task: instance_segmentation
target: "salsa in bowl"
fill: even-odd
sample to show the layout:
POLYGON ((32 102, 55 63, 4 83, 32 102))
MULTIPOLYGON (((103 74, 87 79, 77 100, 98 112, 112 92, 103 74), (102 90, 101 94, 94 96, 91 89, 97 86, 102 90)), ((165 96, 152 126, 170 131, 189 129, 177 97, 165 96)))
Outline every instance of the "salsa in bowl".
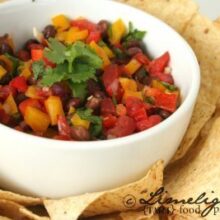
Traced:
POLYGON ((147 35, 146 31, 136 29, 130 21, 128 29, 122 19, 118 19, 112 23, 106 20, 101 20, 95 23, 85 18, 70 19, 62 14, 52 17, 52 24, 48 25, 40 33, 35 27, 33 30, 35 38, 26 40, 22 48, 18 50, 15 49, 12 37, 7 34, 0 37, 0 122, 17 130, 38 136, 61 140, 74 141, 104 140, 127 136, 139 132, 144 131, 153 127, 169 117, 176 111, 180 104, 180 91, 174 82, 172 74, 172 64, 169 52, 165 51, 162 55, 153 59, 147 51, 148 45, 144 43, 143 38, 147 35))

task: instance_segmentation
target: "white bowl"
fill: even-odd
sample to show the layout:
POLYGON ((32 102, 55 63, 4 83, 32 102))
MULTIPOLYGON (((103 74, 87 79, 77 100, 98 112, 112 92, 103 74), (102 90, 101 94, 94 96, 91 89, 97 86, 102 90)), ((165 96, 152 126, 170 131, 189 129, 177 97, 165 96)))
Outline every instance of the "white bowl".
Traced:
POLYGON ((136 27, 142 30, 147 30, 148 33, 144 40, 150 53, 156 57, 169 50, 171 56, 171 64, 175 81, 181 90, 183 99, 181 107, 167 120, 149 130, 123 138, 112 140, 93 142, 66 142, 35 137, 27 134, 18 132, 0 124, 0 182, 2 187, 27 194, 51 197, 59 197, 109 189, 138 179, 144 175, 149 167, 157 160, 162 159, 167 163, 171 158, 181 142, 190 120, 199 89, 200 81, 200 70, 195 55, 187 43, 172 29, 161 21, 144 12, 125 5, 108 0, 34 0, 17 0, 0 4, 0 34, 11 33, 19 46, 32 36, 32 27, 42 28, 49 23, 52 16, 63 13, 71 17, 83 16, 95 21, 106 19, 113 21, 120 17, 126 22, 132 21, 136 27))

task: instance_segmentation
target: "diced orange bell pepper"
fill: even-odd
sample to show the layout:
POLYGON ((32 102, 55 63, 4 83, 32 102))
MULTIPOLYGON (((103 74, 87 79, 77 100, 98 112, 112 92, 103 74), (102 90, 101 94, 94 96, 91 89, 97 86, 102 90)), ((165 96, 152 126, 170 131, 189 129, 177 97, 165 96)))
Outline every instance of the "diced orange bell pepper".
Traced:
POLYGON ((2 66, 0 64, 0 79, 1 79, 7 74, 7 70, 2 66))
POLYGON ((76 114, 75 113, 71 119, 71 123, 75 126, 81 126, 87 129, 89 129, 90 123, 89 121, 81 119, 77 113, 76 114))
POLYGON ((119 81, 122 87, 126 92, 127 90, 136 92, 137 90, 137 84, 135 80, 126 78, 120 78, 119 81))
POLYGON ((101 47, 93 41, 93 42, 90 43, 90 46, 97 54, 103 61, 103 68, 111 64, 111 63, 108 56, 102 47, 101 47))
POLYGON ((63 42, 67 39, 68 31, 63 31, 65 32, 58 32, 56 35, 56 39, 63 42))
POLYGON ((38 102, 40 101, 36 99, 32 99, 30 98, 25 100, 19 104, 19 109, 23 116, 24 114, 25 116, 25 113, 27 109, 27 107, 30 107, 28 106, 32 107, 37 108, 41 110, 42 110, 42 106, 40 102, 38 102))
POLYGON ((28 88, 26 92, 25 91, 25 95, 29 98, 38 99, 43 99, 43 97, 41 96, 39 96, 39 91, 38 93, 39 89, 37 86, 28 86, 28 88))
POLYGON ((125 67, 125 70, 127 74, 132 75, 142 66, 142 64, 134 58, 132 59, 131 60, 125 67))
POLYGON ((157 80, 153 80, 152 83, 152 87, 158 89, 163 92, 165 92, 167 89, 161 82, 157 80))
POLYGON ((128 91, 125 91, 123 98, 124 102, 128 97, 135 97, 141 100, 143 100, 143 97, 142 92, 137 92, 126 90, 128 91))
POLYGON ((16 114, 18 111, 17 105, 11 93, 5 101, 3 105, 3 108, 7 114, 12 115, 16 114))
POLYGON ((43 59, 43 49, 32 49, 31 52, 31 57, 33 61, 38 61, 42 59, 43 59))
POLYGON ((27 124, 36 132, 46 132, 50 124, 50 120, 49 116, 45 113, 36 108, 34 108, 30 106, 28 106, 25 112, 24 119, 27 124))
POLYGON ((120 19, 118 20, 112 24, 109 35, 110 39, 110 41, 113 45, 118 44, 119 44, 122 38, 126 32, 126 27, 123 21, 121 20, 123 19, 120 19))
POLYGON ((55 96, 50 96, 46 101, 45 99, 44 105, 45 103, 45 107, 50 117, 51 123, 53 125, 57 125, 58 121, 58 117, 60 116, 64 116, 64 112, 62 102, 60 98, 61 97, 55 96))
POLYGON ((115 55, 111 49, 106 45, 104 46, 102 46, 102 48, 110 59, 114 58, 115 56, 115 55))
POLYGON ((66 16, 61 14, 62 15, 58 15, 52 18, 52 22, 55 27, 58 31, 63 31, 68 29, 71 25, 70 21, 66 16))
POLYGON ((27 62, 26 61, 20 70, 21 72, 20 71, 20 76, 24 76, 26 79, 30 78, 32 74, 30 69, 31 65, 32 62, 30 61, 27 62))
POLYGON ((14 67, 13 68, 13 63, 9 58, 4 55, 0 55, 0 62, 1 60, 4 64, 5 62, 6 67, 5 65, 5 69, 8 71, 6 72, 12 72, 14 67))
POLYGON ((76 30, 79 28, 72 28, 68 31, 65 41, 67 44, 71 44, 77 41, 81 41, 85 40, 88 36, 89 33, 88 30, 76 30))

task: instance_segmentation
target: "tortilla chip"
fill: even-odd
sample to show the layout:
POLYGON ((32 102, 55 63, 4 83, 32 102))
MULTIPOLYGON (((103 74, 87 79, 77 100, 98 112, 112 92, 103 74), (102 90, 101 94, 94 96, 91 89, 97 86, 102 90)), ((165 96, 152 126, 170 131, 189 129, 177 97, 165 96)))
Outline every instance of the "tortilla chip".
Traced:
POLYGON ((83 215, 84 217, 93 216, 112 213, 138 209, 142 206, 139 202, 139 198, 149 198, 149 194, 155 191, 162 186, 163 178, 163 169, 164 165, 162 161, 155 163, 144 178, 138 181, 115 189, 103 192, 97 193, 85 194, 85 195, 66 198, 59 200, 45 200, 44 203, 47 210, 52 220, 76 220, 79 216, 83 215), (125 206, 124 202, 126 198, 131 195, 134 200, 133 206, 129 208, 125 206))
MULTIPOLYGON (((220 126, 220 117, 215 121, 207 138, 201 140, 197 145, 190 149, 186 156, 172 165, 170 165, 166 171, 165 176, 165 187, 166 189, 172 197, 179 200, 191 198, 191 196, 195 200, 201 193, 205 192, 210 201, 216 198, 220 198, 220 177, 219 173, 220 167, 220 126)), ((212 212, 204 219, 219 219, 219 212, 215 217, 212 212)), ((187 215, 193 219, 201 216, 195 214, 187 215)), ((184 207, 196 208, 199 205, 185 205, 184 207)), ((201 212, 208 206, 206 204, 201 204, 201 212)), ((220 208, 219 203, 216 207, 220 208)), ((177 205, 177 213, 179 207, 177 205)))
POLYGON ((198 11, 198 7, 193 1, 189 0, 137 0, 118 0, 121 2, 126 3, 132 6, 136 7, 149 13, 163 20, 177 31, 181 33, 183 32, 186 26, 193 16, 198 11))
POLYGON ((0 220, 13 220, 7 217, 0 216, 0 220))
POLYGON ((34 214, 30 211, 24 207, 14 202, 6 200, 0 200, 0 215, 13 219, 20 220, 49 220, 49 218, 45 217, 37 216, 39 215, 34 214))
POLYGON ((13 202, 18 203, 25 206, 29 206, 34 205, 43 204, 42 199, 38 198, 23 196, 19 194, 16 194, 11 192, 0 190, 0 199, 4 200, 8 200, 13 201, 13 202))

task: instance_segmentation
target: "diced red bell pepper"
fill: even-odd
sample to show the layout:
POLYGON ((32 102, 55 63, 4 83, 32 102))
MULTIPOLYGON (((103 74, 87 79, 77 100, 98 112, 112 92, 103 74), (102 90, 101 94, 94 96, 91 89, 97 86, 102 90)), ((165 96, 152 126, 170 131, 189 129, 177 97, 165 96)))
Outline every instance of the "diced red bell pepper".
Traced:
POLYGON ((161 93, 155 97, 155 105, 158 107, 168 111, 172 112, 176 111, 178 103, 179 95, 177 93, 173 93, 167 94, 165 93, 161 93))
POLYGON ((111 98, 106 98, 102 100, 101 105, 101 115, 103 115, 103 116, 111 114, 114 115, 116 114, 116 109, 113 102, 111 98))
POLYGON ((3 110, 5 109, 0 109, 0 123, 7 125, 8 125, 11 119, 11 117, 3 110))
POLYGON ((74 27, 77 27, 82 30, 86 29, 90 32, 95 31, 97 27, 96 24, 95 24, 90 21, 86 19, 77 19, 79 20, 75 20, 71 21, 71 25, 74 27))
POLYGON ((152 61, 149 66, 149 70, 150 74, 154 75, 159 73, 163 73, 166 66, 167 67, 168 65, 170 60, 170 56, 168 52, 167 52, 160 57, 152 61))
POLYGON ((27 88, 28 89, 27 81, 26 83, 26 78, 23 76, 19 76, 15 78, 10 82, 10 83, 9 85, 14 88, 17 89, 18 92, 24 92, 22 93, 26 92, 27 88))
POLYGON ((101 40, 101 32, 96 30, 95 31, 91 31, 86 41, 87 43, 88 44, 92 42, 93 41, 97 43, 101 40))
POLYGON ((71 128, 69 124, 68 124, 66 119, 65 116, 58 116, 58 125, 59 135, 64 136, 70 138, 71 138, 71 128))
POLYGON ((5 85, 7 86, 4 86, 0 88, 0 101, 4 102, 10 94, 12 94, 14 98, 16 96, 16 92, 17 93, 15 88, 9 85, 5 85))
POLYGON ((31 57, 33 61, 38 61, 43 59, 43 49, 32 49, 31 52, 31 57))
POLYGON ((108 116, 104 116, 103 119, 103 126, 106 130, 107 129, 114 127, 117 121, 117 117, 112 115, 106 115, 108 116))
POLYGON ((30 99, 32 98, 28 99, 27 99, 20 103, 19 105, 19 109, 22 114, 23 115, 24 115, 27 108, 28 107, 30 107, 28 106, 32 107, 42 110, 42 106, 40 102, 38 101, 40 100, 34 99, 30 99))
POLYGON ((148 119, 137 122, 136 126, 137 124, 137 127, 138 131, 142 131, 150 128, 160 123, 162 120, 161 116, 157 115, 153 115, 148 118, 148 119))
POLYGON ((150 62, 149 58, 144 54, 142 53, 138 53, 135 55, 135 59, 139 61, 141 63, 145 65, 148 65, 150 62))
POLYGON ((136 129, 136 125, 134 119, 128 116, 120 116, 117 121, 115 127, 107 131, 107 135, 110 135, 116 137, 122 137, 130 135, 134 133, 136 129))

